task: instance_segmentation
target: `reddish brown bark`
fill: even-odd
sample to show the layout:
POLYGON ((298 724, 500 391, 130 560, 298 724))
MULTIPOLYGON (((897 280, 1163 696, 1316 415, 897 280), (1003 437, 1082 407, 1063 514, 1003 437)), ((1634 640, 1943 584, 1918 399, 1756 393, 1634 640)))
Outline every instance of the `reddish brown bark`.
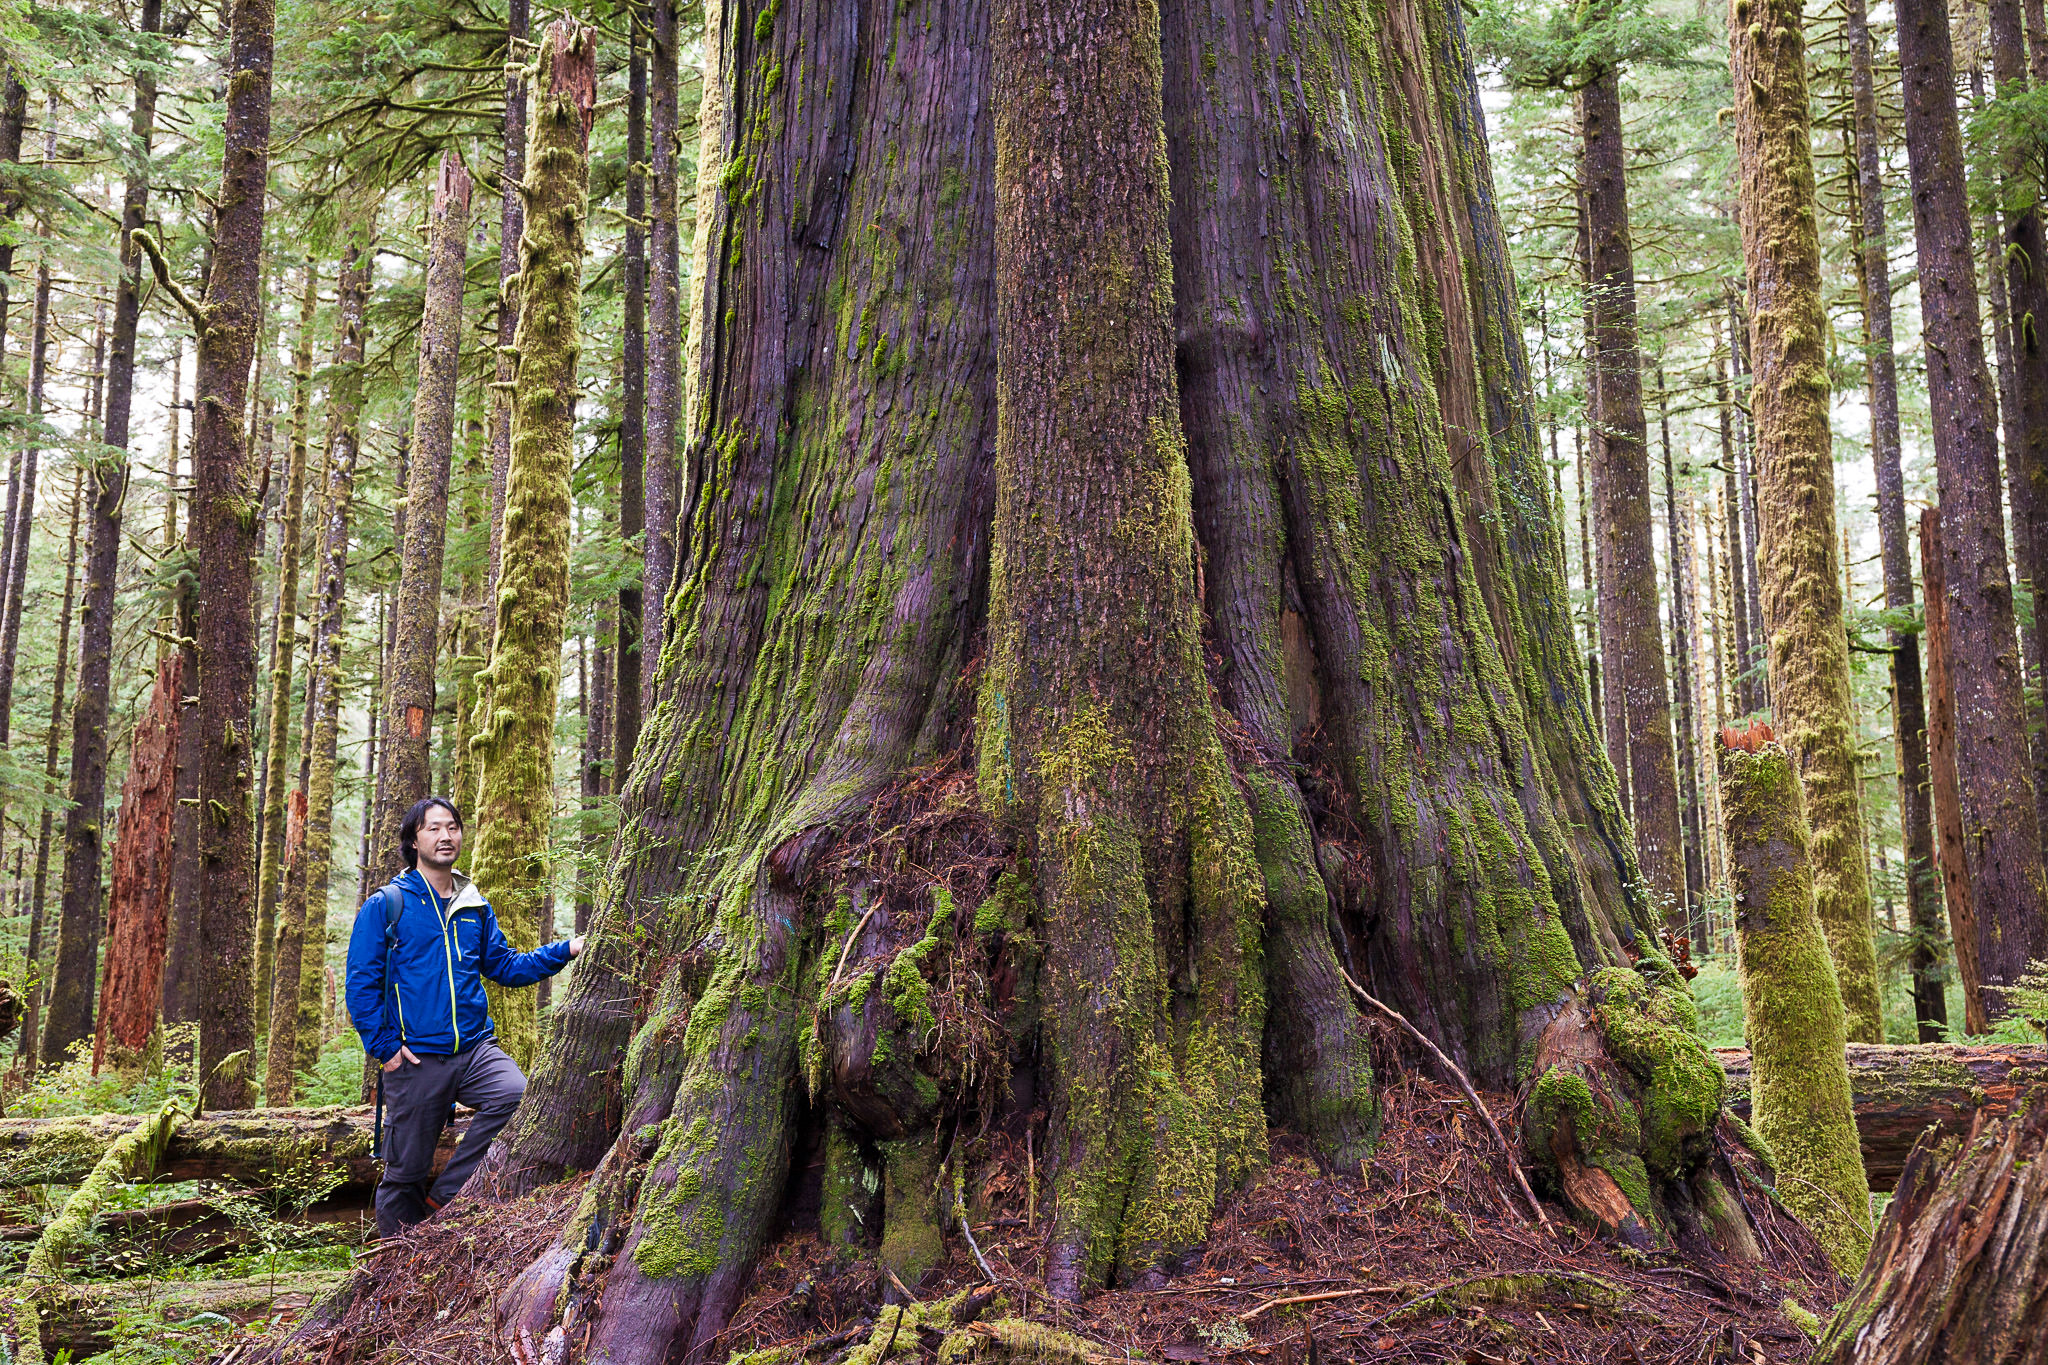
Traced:
MULTIPOLYGON (((1601 535, 1602 685, 1610 699, 1608 716, 1624 718, 1626 728, 1627 796, 1643 876, 1670 926, 1683 933, 1685 881, 1675 753, 1653 540, 1647 426, 1642 400, 1633 261, 1625 179, 1626 164, 1618 70, 1604 66, 1579 95, 1591 268, 1591 303, 1599 420, 1596 533, 1601 535)), ((1610 728, 1609 753, 1617 747, 1610 728)))
POLYGON ((134 730, 115 843, 93 1063, 95 1073, 107 1061, 110 1044, 132 1056, 143 1049, 158 1017, 171 910, 172 839, 177 749, 183 709, 184 655, 171 650, 160 663, 149 707, 134 730))
POLYGON ((1947 672, 1955 707, 1956 761, 1975 915, 1975 953, 1985 1016, 1995 1018, 2005 1010, 1999 989, 2018 980, 2030 959, 2048 956, 2048 905, 2015 634, 2016 625, 2005 534, 1993 398, 1985 358, 1955 93, 1955 75, 1946 0, 1899 0, 1898 28, 1922 307, 1925 362, 1940 492, 1947 672))
POLYGON ((376 811, 369 833, 362 881, 380 883, 403 870, 398 834, 406 808, 429 794, 432 724, 436 709, 436 663, 439 643, 448 496, 453 449, 463 278, 471 189, 470 176, 451 152, 442 156, 429 213, 430 241, 411 440, 408 448, 400 578, 392 629, 392 650, 383 682, 381 741, 377 746, 376 811))
POLYGON ((1976 913, 1964 827, 1957 753, 1955 709, 1948 662, 1950 636, 1939 508, 1929 508, 1920 515, 1920 540, 1922 575, 1927 598, 1923 636, 1926 648, 1929 771, 1936 860, 1944 895, 1951 944, 1962 989, 1966 1032, 1981 1033, 1989 1030, 1977 959, 1976 913))

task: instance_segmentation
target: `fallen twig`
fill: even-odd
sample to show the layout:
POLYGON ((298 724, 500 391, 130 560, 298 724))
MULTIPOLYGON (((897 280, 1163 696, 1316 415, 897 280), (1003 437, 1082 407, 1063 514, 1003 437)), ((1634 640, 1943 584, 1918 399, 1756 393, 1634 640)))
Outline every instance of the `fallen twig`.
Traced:
POLYGON ((1508 1142, 1489 1110, 1480 1098, 1463 1069, 1402 1014, 1370 994, 1340 966, 1340 971, 1351 988, 1362 1000, 1382 1013, 1425 1047, 1455 1080, 1505 1154, 1518 1185, 1527 1199, 1539 1223, 1546 1232, 1553 1232, 1552 1227, 1523 1170, 1516 1151, 1508 1142))
POLYGON ((1248 1322, 1275 1307, 1297 1304, 1342 1299, 1380 1291, 1370 1288, 1355 1288, 1343 1290, 1331 1291, 1274 1298, 1266 1301, 1238 1316, 1237 1321, 1248 1322))

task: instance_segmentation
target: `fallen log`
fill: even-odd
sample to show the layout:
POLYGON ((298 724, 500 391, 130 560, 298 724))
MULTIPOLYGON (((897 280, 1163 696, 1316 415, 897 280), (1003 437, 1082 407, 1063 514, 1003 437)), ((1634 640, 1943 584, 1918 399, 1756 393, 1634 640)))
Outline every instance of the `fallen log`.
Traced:
POLYGON ((2048 1253, 2048 1107, 2037 1102, 2021 1115, 1988 1122, 1961 1141, 1928 1135, 1912 1149, 1859 1280, 1826 1327, 1812 1359, 1825 1365, 2041 1365, 2048 1360, 2048 1253))
MULTIPOLYGON (((1987 1120, 2008 1115, 2016 1096, 2035 1084, 2048 1083, 2048 1046, 1879 1045, 1852 1044, 1846 1049, 1855 1118, 1867 1176, 1872 1190, 1891 1191, 1922 1130, 1935 1124, 1943 1135, 1966 1135, 1980 1111, 1987 1120)), ((1750 1114, 1750 1054, 1744 1049, 1716 1049, 1728 1075, 1727 1106, 1746 1120, 1750 1114)))
MULTIPOLYGON (((216 1199, 196 1198, 100 1213, 92 1227, 98 1242, 126 1251, 140 1251, 168 1262, 196 1265, 247 1246, 258 1240, 255 1232, 237 1222, 216 1199)), ((337 1198, 317 1202, 286 1221, 295 1226, 362 1224, 367 1227, 375 1221, 369 1190, 348 1188, 337 1198)), ((0 1223, 0 1242, 33 1242, 40 1236, 42 1224, 0 1223)))
POLYGON ((243 1279, 176 1281, 127 1280, 66 1286, 61 1296, 48 1302, 41 1326, 42 1347, 50 1356, 67 1349, 74 1360, 111 1348, 115 1322, 149 1309, 167 1323, 176 1324, 208 1312, 240 1324, 266 1318, 279 1311, 303 1310, 343 1280, 347 1271, 322 1270, 243 1279))
MULTIPOLYGON (((134 1178, 169 1180, 230 1180, 253 1185, 273 1185, 313 1158, 340 1167, 344 1189, 374 1187, 381 1167, 371 1154, 373 1110, 369 1106, 218 1111, 184 1122, 152 1170, 134 1178)), ((0 1188, 36 1184, 71 1184, 83 1179, 113 1143, 136 1128, 142 1116, 105 1114, 49 1119, 0 1118, 0 1188)), ((437 1171, 444 1165, 469 1120, 465 1110, 443 1132, 434 1163, 437 1171)))

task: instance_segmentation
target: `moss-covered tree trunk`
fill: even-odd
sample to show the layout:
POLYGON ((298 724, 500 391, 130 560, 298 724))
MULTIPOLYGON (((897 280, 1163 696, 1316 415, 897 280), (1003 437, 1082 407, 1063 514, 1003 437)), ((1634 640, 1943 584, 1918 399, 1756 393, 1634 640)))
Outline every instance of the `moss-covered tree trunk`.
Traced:
POLYGON ((471 190, 470 176, 454 153, 444 153, 435 178, 429 216, 429 248, 404 512, 404 530, 392 649, 384 685, 374 821, 370 830, 366 885, 394 876, 405 867, 399 855, 399 827, 409 806, 429 793, 432 723, 436 708, 436 663, 441 633, 441 608, 448 494, 453 452, 463 284, 471 190))
POLYGON ((530 0, 507 0, 506 60, 501 147, 502 162, 499 237, 499 290, 496 325, 497 340, 490 432, 489 554, 485 596, 487 610, 494 612, 502 566, 502 533, 512 447, 513 410, 509 387, 516 371, 516 341, 519 318, 519 249, 526 213, 521 187, 525 173, 528 110, 525 65, 530 49, 530 0))
POLYGON ((1870 1242, 1869 1188, 1859 1148, 1844 1053, 1845 1012, 1835 970, 1816 910, 1817 890, 1802 797, 1788 752, 1761 730, 1724 734, 1719 755, 1727 820, 1746 1031, 1752 1052, 1753 1125, 1770 1149, 1779 1176, 1778 1195, 1816 1234, 1837 1267, 1847 1276, 1859 1270, 1870 1242))
MULTIPOLYGON (((1063 1288, 1143 1275, 1186 1247, 1263 1138, 1253 1100, 1347 1165, 1371 1141, 1371 1073, 1340 965, 1418 1022, 1486 1086, 1530 1078, 1544 1028, 1569 1014, 1586 972, 1609 968, 1616 998, 1647 1000, 1657 924, 1591 723, 1461 17, 1446 4, 1179 6, 946 5, 863 4, 716 8, 706 19, 707 83, 683 545, 661 665, 592 927, 521 1110, 492 1158, 504 1189, 595 1168, 577 1216, 502 1303, 505 1334, 536 1354, 551 1335, 591 1361, 651 1361, 709 1354, 782 1207, 794 1151, 825 1151, 823 1234, 842 1248, 868 1241, 908 1285, 937 1248, 975 1111, 1046 1106, 1056 1268, 1063 1288)), ((1633 1053, 1650 1109, 1670 1059, 1687 1069, 1677 1098, 1712 1120, 1720 1078, 1704 1048, 1664 1023, 1633 1053)), ((1658 1163, 1684 1179, 1704 1156, 1695 1123, 1658 1163)))
MULTIPOLYGON (((641 665, 639 710, 652 699, 661 654, 669 635, 668 603, 678 563, 678 521, 682 499, 678 461, 683 434, 683 355, 682 286, 679 231, 680 145, 679 63, 683 38, 681 0, 646 0, 649 134, 648 239, 645 434, 641 627, 636 657, 641 665)), ((694 282, 701 291, 705 282, 701 273, 694 282)), ((702 344, 693 328, 692 346, 702 344)))
POLYGON ((353 226, 338 277, 334 376, 329 388, 327 448, 320 467, 322 484, 313 625, 306 686, 307 723, 301 767, 304 794, 302 840, 293 859, 288 841, 286 862, 292 863, 280 908, 265 1076, 265 1098, 273 1105, 290 1103, 296 1076, 316 1063, 321 1039, 327 911, 331 873, 342 654, 346 621, 346 581, 357 461, 367 303, 374 252, 367 225, 353 226))
POLYGON ((290 735, 292 682, 297 644, 298 587, 302 542, 302 522, 310 437, 312 374, 312 328, 318 300, 317 272, 310 256, 304 263, 303 291, 294 346, 292 424, 280 515, 279 563, 264 779, 261 795, 261 830, 257 908, 256 1000, 267 1021, 270 1013, 278 905, 284 870, 287 777, 286 766, 290 735))
POLYGON ((2029 960, 2048 955, 2048 897, 2031 774, 2002 504, 1994 403, 1985 357, 1955 94, 1955 75, 1947 0, 1899 0, 1898 33, 1923 320, 1923 339, 1941 506, 1940 542, 1947 595, 1948 673, 1953 695, 1962 820, 1976 915, 1974 933, 1982 1016, 1995 1019, 2005 1011, 2000 989, 2018 980, 2029 960))
POLYGON ((1827 320, 1823 308, 1801 8, 1796 0, 1731 0, 1729 28, 1741 183, 1741 219, 1751 305, 1752 414, 1759 481, 1760 560, 1774 718, 1796 763, 1812 831, 1811 855, 1817 907, 1834 964, 1852 1041, 1884 1041, 1850 690, 1849 659, 1836 522, 1827 365, 1827 320))
MULTIPOLYGON (((469 870, 487 895, 510 944, 520 952, 536 947, 551 879, 550 834, 554 811, 554 727, 569 590, 570 504, 590 127, 596 94, 591 31, 564 20, 549 28, 536 66, 523 198, 527 209, 520 253, 520 324, 513 404, 513 444, 503 532, 504 542, 491 661, 481 683, 489 699, 486 723, 472 742, 479 758, 478 832, 469 870)), ((534 992, 488 986, 498 1042, 517 1060, 528 1063, 536 1043, 534 992)))

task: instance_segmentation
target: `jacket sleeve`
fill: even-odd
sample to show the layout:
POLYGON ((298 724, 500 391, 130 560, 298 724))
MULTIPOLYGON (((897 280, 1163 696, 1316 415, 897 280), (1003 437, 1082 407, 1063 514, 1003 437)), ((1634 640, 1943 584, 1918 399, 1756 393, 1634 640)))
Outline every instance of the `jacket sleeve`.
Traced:
POLYGON ((352 928, 347 955, 345 998, 346 1008, 368 1055, 383 1062, 396 1052, 400 1042, 394 1020, 386 1021, 385 930, 381 895, 359 908, 352 928))
POLYGON ((558 973, 570 960, 570 940, 564 939, 543 945, 531 952, 521 953, 513 951, 500 929, 493 910, 486 904, 483 913, 482 953, 479 968, 482 976, 507 988, 527 986, 558 973))

